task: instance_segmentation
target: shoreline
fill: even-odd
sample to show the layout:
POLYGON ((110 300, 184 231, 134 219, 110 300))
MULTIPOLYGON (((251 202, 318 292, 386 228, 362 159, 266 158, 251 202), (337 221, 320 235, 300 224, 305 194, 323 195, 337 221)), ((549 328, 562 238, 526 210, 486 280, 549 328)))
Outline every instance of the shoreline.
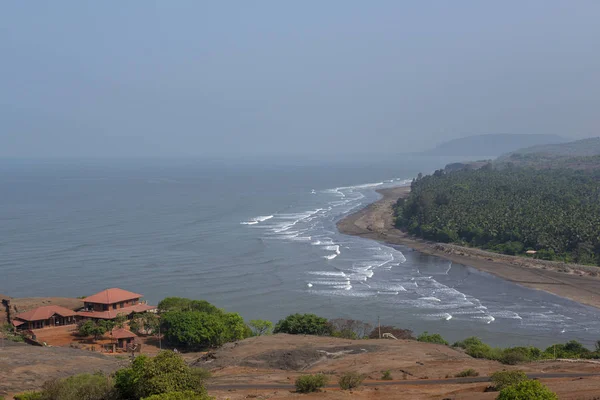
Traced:
POLYGON ((500 254, 478 249, 443 243, 437 243, 414 237, 396 228, 393 223, 393 206, 399 198, 407 196, 410 191, 408 186, 390 188, 377 190, 382 198, 358 211, 349 215, 337 222, 339 233, 362 237, 394 245, 402 245, 422 253, 436 256, 486 272, 513 283, 537 290, 541 290, 585 305, 600 308, 600 268, 596 267, 561 263, 500 254))

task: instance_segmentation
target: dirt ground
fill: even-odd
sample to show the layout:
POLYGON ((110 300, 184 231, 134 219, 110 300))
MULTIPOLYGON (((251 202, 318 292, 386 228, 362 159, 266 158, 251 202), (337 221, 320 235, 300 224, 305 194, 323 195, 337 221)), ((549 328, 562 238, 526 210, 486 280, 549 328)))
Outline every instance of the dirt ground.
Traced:
POLYGON ((412 237, 394 227, 392 207, 400 197, 406 196, 410 192, 410 187, 397 187, 377 191, 384 196, 378 201, 355 213, 350 215, 338 222, 338 229, 345 234, 360 236, 392 244, 404 245, 420 252, 438 256, 460 264, 467 265, 495 275, 512 282, 535 289, 541 290, 588 305, 600 308, 600 269, 596 267, 567 264, 499 254, 476 249, 447 244, 436 243, 412 237))
MULTIPOLYGON (((502 369, 521 369, 531 374, 547 375, 564 373, 577 374, 566 378, 540 378, 543 382, 559 394, 560 399, 577 400, 590 400, 600 395, 600 364, 578 362, 570 363, 553 361, 527 364, 516 367, 505 366, 493 361, 473 359, 464 353, 445 346, 406 340, 355 340, 295 335, 276 335, 252 338, 229 344, 213 352, 183 354, 191 366, 207 368, 214 374, 208 383, 208 392, 219 400, 264 399, 420 399, 493 400, 498 394, 483 392, 489 384, 485 382, 459 383, 447 381, 465 369, 473 368, 483 377, 502 369), (305 395, 294 393, 292 385, 297 377, 307 373, 324 373, 329 377, 331 386, 320 393, 305 395), (351 392, 339 390, 336 386, 339 375, 350 370, 366 375, 365 386, 351 392), (380 381, 382 371, 390 370, 393 381, 380 381)), ((40 388, 44 381, 80 373, 102 371, 108 374, 128 364, 127 356, 111 356, 89 351, 62 347, 40 347, 6 342, 0 349, 0 396, 40 388)))
MULTIPOLYGON (((290 398, 317 399, 345 399, 350 397, 360 399, 494 399, 498 393, 483 393, 490 383, 445 384, 423 385, 428 380, 452 378, 458 373, 472 367, 482 376, 487 376, 496 371, 504 369, 521 369, 530 374, 547 374, 570 373, 580 374, 600 373, 600 364, 586 363, 545 362, 522 365, 518 367, 506 366, 494 361, 474 359, 460 351, 445 346, 406 340, 350 340, 331 338, 289 335, 252 338, 229 344, 218 350, 198 358, 193 354, 185 355, 192 365, 211 369, 213 373, 208 392, 219 399, 242 399, 252 397, 263 399, 286 399, 290 398), (276 389, 247 388, 210 390, 210 386, 217 387, 237 385, 292 385, 298 376, 307 373, 323 373, 329 376, 331 384, 336 385, 339 374, 353 370, 366 376, 366 383, 376 385, 362 388, 351 393, 328 387, 324 393, 305 395, 295 394, 290 388, 276 389), (379 380, 386 369, 390 371, 397 385, 379 380), (422 383, 412 385, 407 382, 422 383)), ((560 395, 560 399, 594 399, 593 395, 600 396, 600 376, 579 378, 541 379, 560 395)))

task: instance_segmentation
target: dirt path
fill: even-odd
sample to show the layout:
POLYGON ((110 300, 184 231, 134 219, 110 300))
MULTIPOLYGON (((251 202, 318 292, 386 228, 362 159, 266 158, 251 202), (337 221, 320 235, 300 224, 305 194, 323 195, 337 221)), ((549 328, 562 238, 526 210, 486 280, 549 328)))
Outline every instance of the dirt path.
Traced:
POLYGON ((470 266, 495 275, 509 281, 532 288, 545 291, 584 304, 600 308, 600 268, 595 267, 544 261, 498 254, 481 250, 453 245, 436 243, 412 237, 394 227, 392 207, 400 197, 405 196, 410 192, 410 187, 397 187, 377 191, 384 196, 376 202, 355 213, 350 215, 338 222, 337 226, 341 233, 368 238, 392 244, 406 246, 418 251, 447 259, 453 262, 470 266))

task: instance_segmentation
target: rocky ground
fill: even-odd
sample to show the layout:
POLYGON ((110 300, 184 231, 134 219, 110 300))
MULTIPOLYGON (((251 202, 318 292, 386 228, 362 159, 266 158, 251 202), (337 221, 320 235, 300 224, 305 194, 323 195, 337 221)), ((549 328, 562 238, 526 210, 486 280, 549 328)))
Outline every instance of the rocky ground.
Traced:
MULTIPOLYGON (((538 362, 517 366, 505 366, 493 361, 474 359, 460 351, 444 346, 405 340, 354 340, 296 335, 276 335, 252 338, 226 345, 218 350, 206 353, 188 353, 183 355, 192 366, 206 368, 212 371, 214 377, 208 382, 209 393, 219 400, 258 399, 347 399, 436 399, 493 400, 498 394, 484 391, 489 385, 484 378, 497 370, 518 368, 541 377, 542 381, 558 393, 560 399, 575 399, 592 400, 600 397, 600 364, 583 362, 538 362), (294 394, 293 383, 297 377, 307 373, 324 373, 330 378, 330 385, 323 392, 308 395, 294 394), (343 372, 355 371, 366 376, 365 386, 351 392, 339 390, 336 380, 343 372), (477 379, 455 380, 455 374, 472 367, 481 375, 477 379), (381 381, 381 374, 389 369, 394 381, 381 381), (555 378, 556 374, 571 374, 567 377, 555 378)), ((39 347, 6 342, 3 347, 0 341, 0 396, 41 387, 44 381, 85 372, 92 373, 98 371, 110 373, 128 364, 127 356, 108 356, 84 350, 61 347, 39 347)))

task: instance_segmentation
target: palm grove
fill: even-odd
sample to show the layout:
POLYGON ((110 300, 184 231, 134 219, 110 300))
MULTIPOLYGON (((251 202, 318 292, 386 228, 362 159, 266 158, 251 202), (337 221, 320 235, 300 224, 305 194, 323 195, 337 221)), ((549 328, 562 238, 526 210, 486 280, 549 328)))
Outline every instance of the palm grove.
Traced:
POLYGON ((600 265, 600 183, 598 174, 567 169, 551 170, 539 170, 531 168, 514 168, 494 169, 490 165, 477 170, 463 170, 449 173, 439 170, 432 175, 418 178, 412 182, 410 196, 397 202, 395 213, 397 226, 417 236, 440 242, 451 242, 490 250, 511 255, 522 254, 529 250, 536 250, 536 258, 595 265, 600 265))

